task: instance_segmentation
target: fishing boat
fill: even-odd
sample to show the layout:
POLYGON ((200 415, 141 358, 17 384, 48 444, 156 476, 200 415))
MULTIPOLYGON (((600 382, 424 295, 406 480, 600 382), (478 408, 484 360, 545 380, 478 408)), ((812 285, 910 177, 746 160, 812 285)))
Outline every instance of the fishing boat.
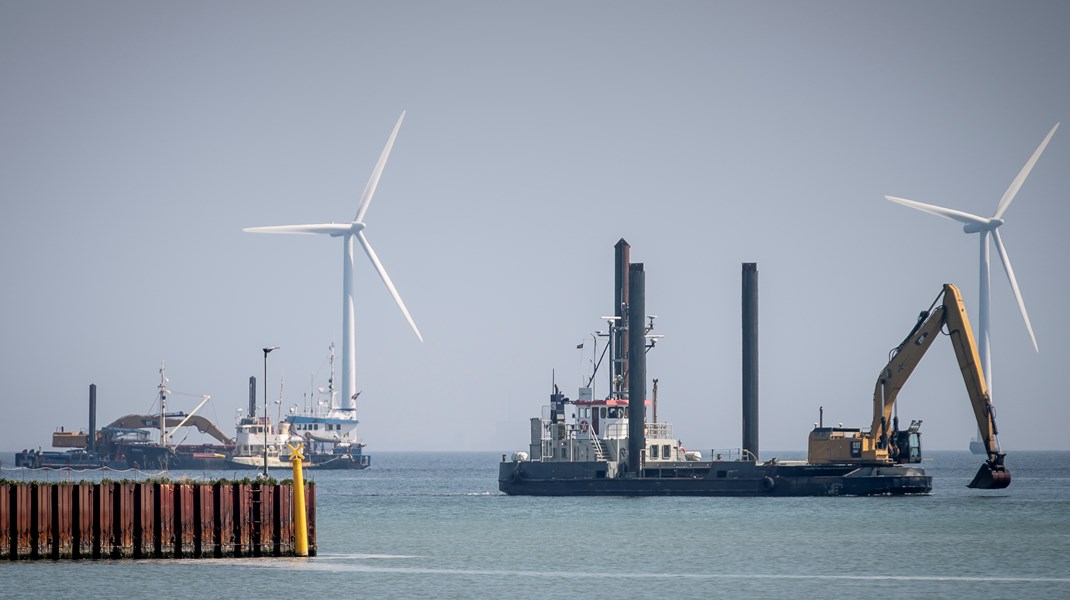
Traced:
POLYGON ((303 411, 298 413, 294 410, 281 421, 289 427, 291 434, 305 444, 306 456, 315 469, 363 469, 370 466, 371 457, 363 452, 364 445, 356 432, 359 421, 356 417, 355 400, 360 395, 359 391, 354 394, 352 403, 344 405, 338 401, 338 392, 335 388, 335 347, 332 342, 329 347, 330 374, 327 385, 316 390, 327 399, 307 403, 303 411))
MULTIPOLYGON (((284 422, 276 429, 268 416, 250 416, 239 419, 236 430, 236 443, 233 451, 227 458, 228 466, 237 469, 264 469, 265 459, 269 468, 291 468, 289 444, 297 444, 301 439, 291 435, 289 424, 284 422)), ((312 466, 307 462, 303 462, 303 466, 312 466)))
POLYGON ((239 410, 236 426, 236 442, 226 461, 228 467, 240 469, 263 469, 266 459, 268 468, 290 468, 290 445, 303 444, 304 468, 360 470, 370 466, 370 456, 362 453, 363 445, 358 439, 355 431, 359 422, 355 417, 355 409, 340 408, 334 386, 334 345, 330 344, 330 375, 327 386, 319 390, 327 399, 307 403, 299 413, 295 404, 284 417, 282 413, 282 393, 276 404, 280 410, 274 423, 268 415, 257 415, 256 378, 250 376, 248 412, 244 414, 239 410))
MULTIPOLYGON (((602 359, 597 362, 587 386, 580 388, 576 401, 566 397, 555 384, 541 415, 530 420, 530 442, 526 450, 503 456, 499 466, 499 490, 510 495, 570 496, 591 495, 643 496, 652 495, 739 496, 892 495, 930 493, 933 480, 920 468, 903 464, 843 464, 759 459, 757 421, 757 273, 755 264, 745 262, 743 272, 744 356, 743 447, 725 451, 712 450, 708 457, 687 448, 676 437, 671 424, 657 419, 657 378, 649 401, 646 392, 647 352, 653 349, 660 336, 653 334, 653 318, 645 313, 645 265, 630 263, 630 247, 623 238, 616 244, 614 315, 605 318, 608 328, 602 358, 609 354, 609 394, 596 400, 591 385, 602 359)), ((816 427, 812 435, 845 436, 846 432, 816 427)))

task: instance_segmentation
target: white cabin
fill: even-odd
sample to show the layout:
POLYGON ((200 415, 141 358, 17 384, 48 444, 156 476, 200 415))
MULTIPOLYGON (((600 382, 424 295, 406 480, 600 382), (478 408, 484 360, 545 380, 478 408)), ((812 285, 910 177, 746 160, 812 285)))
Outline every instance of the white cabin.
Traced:
POLYGON ((236 444, 231 460, 237 464, 263 466, 265 453, 265 443, 267 447, 267 458, 269 467, 289 466, 289 460, 290 452, 287 444, 300 442, 302 438, 290 435, 290 423, 283 422, 277 430, 267 417, 247 417, 239 420, 236 427, 236 444))
MULTIPOLYGON (((628 400, 616 398, 595 400, 581 387, 580 400, 571 401, 559 393, 551 395, 551 404, 543 407, 541 417, 531 418, 531 441, 528 454, 530 460, 575 462, 598 461, 622 462, 626 460, 629 432, 628 400)), ((686 456, 679 440, 674 437, 671 423, 655 423, 647 422, 644 427, 646 442, 643 459, 644 464, 695 460, 694 456, 686 456)), ((651 401, 645 401, 646 413, 650 412, 651 401)))

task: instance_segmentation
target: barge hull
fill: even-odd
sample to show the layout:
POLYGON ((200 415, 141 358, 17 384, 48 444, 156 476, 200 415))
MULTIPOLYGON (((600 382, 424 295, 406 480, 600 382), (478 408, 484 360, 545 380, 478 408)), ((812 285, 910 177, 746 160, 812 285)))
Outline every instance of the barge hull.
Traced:
POLYGON ((645 469, 643 477, 609 476, 607 463, 595 462, 578 463, 526 462, 501 462, 499 470, 499 490, 509 495, 558 496, 693 496, 782 497, 902 495, 930 494, 932 490, 932 478, 921 469, 901 466, 805 465, 758 464, 749 462, 685 463, 669 468, 645 469))

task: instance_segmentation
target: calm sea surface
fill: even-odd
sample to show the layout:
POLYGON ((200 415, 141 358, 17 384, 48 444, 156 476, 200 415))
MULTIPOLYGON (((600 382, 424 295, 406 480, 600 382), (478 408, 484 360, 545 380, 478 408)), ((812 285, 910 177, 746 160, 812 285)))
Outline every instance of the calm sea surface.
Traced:
MULTIPOLYGON (((966 452, 930 452, 923 465, 934 478, 934 494, 920 498, 550 498, 508 497, 497 492, 497 453, 376 453, 372 468, 362 472, 307 472, 317 482, 318 557, 308 559, 280 559, 42 562, 0 563, 0 598, 339 598, 843 598, 1070 598, 1070 452, 1011 452, 1006 460, 1014 476, 1012 487, 989 493, 965 488, 982 460, 966 452)), ((4 470, 4 477, 21 480, 24 472, 4 470)), ((12 455, 1 455, 4 465, 12 465, 12 455)), ((802 458, 783 452, 780 458, 802 458)))

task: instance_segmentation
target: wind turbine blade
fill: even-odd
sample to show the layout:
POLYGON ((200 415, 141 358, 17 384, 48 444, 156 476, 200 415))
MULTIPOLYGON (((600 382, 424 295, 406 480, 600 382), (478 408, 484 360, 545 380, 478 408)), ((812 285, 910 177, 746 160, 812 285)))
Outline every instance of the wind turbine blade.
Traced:
POLYGON ((332 224, 325 224, 287 225, 279 226, 253 227, 243 228, 243 232, 260 233, 301 234, 322 234, 341 235, 351 230, 351 224, 332 224))
POLYGON ((362 195, 361 203, 355 218, 353 222, 362 222, 377 187, 378 183, 399 130, 406 113, 403 111, 400 116, 368 181, 362 195))
POLYGON ((397 304, 420 341, 423 342, 423 338, 410 314, 382 264, 362 231, 357 231, 356 236, 371 261, 397 304))
POLYGON ((1009 257, 997 229, 992 231, 993 237, 996 243, 996 247, 1006 272, 1008 279, 1029 333, 1036 351, 1039 352, 1036 340, 1026 309, 1025 305, 1010 262, 1009 257))
POLYGON ((1011 203, 1043 151, 1057 129, 1060 123, 1056 123, 1038 147, 1014 180, 1001 199, 993 216, 994 219, 999 219, 1011 203))
POLYGON ((985 225, 989 223, 990 219, 956 210, 892 196, 884 195, 887 200, 922 211, 966 224, 972 224, 985 225))

